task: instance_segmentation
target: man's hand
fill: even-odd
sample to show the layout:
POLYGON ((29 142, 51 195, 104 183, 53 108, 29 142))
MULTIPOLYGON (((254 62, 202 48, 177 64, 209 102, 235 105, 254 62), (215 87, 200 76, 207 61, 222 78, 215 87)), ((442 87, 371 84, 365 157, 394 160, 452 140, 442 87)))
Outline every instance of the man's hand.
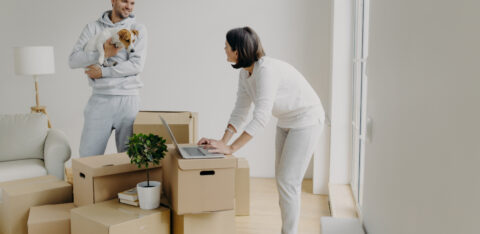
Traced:
POLYGON ((119 48, 115 47, 115 45, 111 43, 112 39, 112 37, 105 42, 103 46, 104 48, 105 54, 105 58, 107 58, 115 56, 121 49, 122 48, 119 48))
POLYGON ((96 79, 101 78, 102 76, 102 71, 100 67, 98 65, 94 64, 89 66, 85 69, 85 74, 87 74, 89 78, 96 79))

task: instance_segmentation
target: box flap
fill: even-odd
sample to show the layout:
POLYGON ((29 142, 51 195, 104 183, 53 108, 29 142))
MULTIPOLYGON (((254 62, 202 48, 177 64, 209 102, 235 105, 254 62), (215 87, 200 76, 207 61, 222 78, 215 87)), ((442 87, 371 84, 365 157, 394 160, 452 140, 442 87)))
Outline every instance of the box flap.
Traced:
POLYGON ((59 180, 58 178, 52 175, 45 175, 47 176, 42 176, 30 178, 15 180, 3 182, 0 183, 0 188, 6 188, 11 186, 15 186, 21 183, 30 183, 39 181, 52 180, 59 180))
MULTIPOLYGON (((94 156, 81 158, 76 158, 72 159, 72 167, 84 169, 84 173, 89 173, 90 176, 95 177, 121 173, 142 170, 145 168, 138 168, 137 166, 130 163, 130 159, 126 153, 118 153, 120 154, 115 154, 94 156)), ((148 168, 154 168, 161 167, 161 160, 159 165, 150 164, 148 168)))
POLYGON ((39 192, 52 189, 66 187, 70 187, 73 186, 64 181, 60 180, 56 177, 52 175, 44 176, 26 179, 11 181, 0 184, 1 189, 2 187, 2 192, 11 196, 15 196, 25 194, 39 192))
POLYGON ((159 117, 161 115, 166 121, 169 125, 183 124, 189 124, 192 120, 193 117, 191 112, 158 111, 140 111, 137 115, 135 121, 134 120, 134 125, 150 125, 155 124, 162 125, 162 123, 159 117))
POLYGON ((119 203, 118 199, 114 199, 109 201, 98 203, 77 208, 71 210, 71 212, 83 217, 94 221, 108 227, 118 224, 137 219, 142 217, 164 212, 169 212, 169 209, 162 207, 156 209, 150 210, 144 210, 137 207, 132 206, 119 203))
POLYGON ((178 154, 173 145, 169 145, 168 151, 173 155, 177 157, 178 161, 178 165, 181 170, 193 170, 210 169, 233 168, 235 168, 237 164, 237 160, 233 155, 228 155, 224 158, 197 159, 185 159, 178 154))
POLYGON ((43 206, 31 207, 29 212, 28 225, 33 224, 49 222, 63 220, 70 220, 70 210, 74 208, 73 203, 64 203, 66 204, 47 205, 43 206))

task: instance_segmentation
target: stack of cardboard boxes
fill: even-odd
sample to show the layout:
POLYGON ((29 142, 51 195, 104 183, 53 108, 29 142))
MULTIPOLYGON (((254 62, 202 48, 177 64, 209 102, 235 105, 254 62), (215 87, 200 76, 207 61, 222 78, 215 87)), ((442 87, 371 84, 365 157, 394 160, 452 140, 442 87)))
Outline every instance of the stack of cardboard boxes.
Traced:
MULTIPOLYGON (((72 160, 73 174, 73 180, 74 204, 77 208, 71 210, 71 234, 77 234, 86 233, 91 234, 96 233, 101 234, 140 233, 143 229, 147 233, 169 233, 170 213, 168 209, 162 208, 146 211, 139 208, 119 203, 116 197, 119 192, 135 187, 137 183, 146 180, 146 173, 144 169, 141 169, 130 163, 130 158, 124 153, 119 154, 105 155, 100 156, 77 159, 72 160)), ((161 165, 150 165, 150 179, 158 181, 162 181, 163 174, 161 165)))
MULTIPOLYGON (((29 212, 31 207, 53 204, 72 203, 72 185, 51 175, 44 176, 27 179, 18 180, 0 183, 0 233, 5 234, 27 234, 27 224, 29 217, 29 212)), ((32 225, 37 225, 37 217, 36 219, 31 221, 32 225)), ((50 214, 44 214, 47 219, 50 214)))
MULTIPOLYGON (((34 233, 39 234, 55 233, 60 234, 67 233, 108 234, 139 233, 192 234, 205 233, 214 234, 235 233, 235 215, 249 215, 249 171, 248 162, 244 159, 231 156, 220 159, 182 159, 173 147, 169 144, 169 151, 159 166, 150 166, 150 178, 163 183, 162 206, 153 210, 143 210, 139 208, 119 203, 116 197, 119 192, 135 187, 137 183, 146 180, 146 171, 131 164, 128 156, 124 153, 83 158, 72 160, 72 169, 66 169, 66 178, 70 183, 60 180, 53 176, 46 176, 0 183, 0 234, 34 233)), ((172 142, 157 116, 161 115, 167 120, 179 143, 188 144, 195 144, 198 138, 198 117, 196 113, 186 112, 139 112, 134 124, 134 133, 157 134, 167 139, 167 143, 172 142)))
POLYGON ((235 176, 236 158, 229 156, 225 158, 217 159, 184 159, 170 146, 168 155, 164 159, 164 183, 166 196, 171 203, 173 222, 173 234, 186 234, 207 233, 214 234, 235 233, 234 217, 235 215, 234 207, 235 203, 235 176))
MULTIPOLYGON (((167 156, 162 160, 163 168, 163 188, 172 212, 172 234, 216 234, 235 233, 235 215, 249 215, 249 171, 248 162, 244 159, 231 156, 219 159, 183 159, 175 149, 173 145, 169 145, 167 156)), ((179 144, 196 144, 198 137, 198 132, 196 128, 188 133, 181 126, 193 122, 194 126, 198 126, 198 116, 194 114, 183 113, 179 115, 175 113, 161 113, 168 123, 179 144)), ((162 136, 168 136, 158 117, 158 113, 152 112, 143 112, 138 115, 134 128, 134 132, 151 133, 162 136)), ((167 144, 171 142, 171 137, 167 137, 167 144)))

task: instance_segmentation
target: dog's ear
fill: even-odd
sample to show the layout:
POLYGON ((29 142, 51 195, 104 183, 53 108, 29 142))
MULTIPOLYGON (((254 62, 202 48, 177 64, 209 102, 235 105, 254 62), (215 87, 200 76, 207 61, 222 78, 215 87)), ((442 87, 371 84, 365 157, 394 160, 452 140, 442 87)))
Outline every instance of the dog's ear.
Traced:
POLYGON ((119 31, 118 30, 118 34, 120 38, 125 40, 128 39, 128 30, 124 29, 123 29, 119 31))
POLYGON ((138 37, 139 32, 136 30, 131 30, 134 35, 138 37))

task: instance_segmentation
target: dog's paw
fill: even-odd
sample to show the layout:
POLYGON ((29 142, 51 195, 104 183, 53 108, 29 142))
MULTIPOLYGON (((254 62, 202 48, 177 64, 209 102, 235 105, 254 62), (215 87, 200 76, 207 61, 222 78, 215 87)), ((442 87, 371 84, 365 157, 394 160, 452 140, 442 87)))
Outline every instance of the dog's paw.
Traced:
POLYGON ((107 59, 103 65, 105 67, 110 67, 118 65, 117 64, 117 62, 109 62, 107 59))

